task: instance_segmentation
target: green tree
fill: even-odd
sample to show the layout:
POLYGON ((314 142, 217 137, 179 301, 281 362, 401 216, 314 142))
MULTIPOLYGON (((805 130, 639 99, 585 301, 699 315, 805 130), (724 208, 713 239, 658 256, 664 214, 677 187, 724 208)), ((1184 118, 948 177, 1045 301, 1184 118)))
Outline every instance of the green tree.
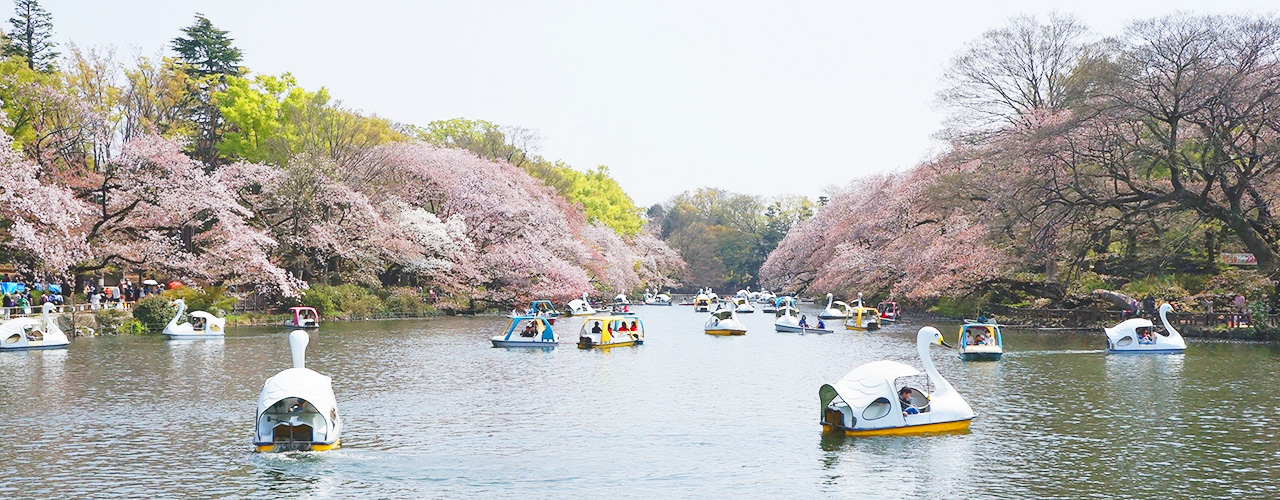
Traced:
POLYGON ((10 57, 18 57, 25 61, 28 69, 49 72, 55 70, 58 53, 53 50, 56 45, 52 40, 53 35, 51 14, 38 4, 38 0, 15 0, 15 17, 8 19, 11 26, 9 43, 3 47, 3 55, 10 57))
POLYGON ((195 125, 194 138, 191 154, 210 168, 216 165, 219 159, 217 146, 221 140, 223 120, 213 96, 225 88, 227 77, 238 75, 242 69, 239 65, 243 56, 240 49, 234 47, 227 31, 216 28, 204 15, 197 13, 195 23, 181 30, 185 36, 176 37, 171 42, 171 47, 177 54, 181 69, 190 77, 188 81, 190 98, 183 107, 185 117, 195 125))

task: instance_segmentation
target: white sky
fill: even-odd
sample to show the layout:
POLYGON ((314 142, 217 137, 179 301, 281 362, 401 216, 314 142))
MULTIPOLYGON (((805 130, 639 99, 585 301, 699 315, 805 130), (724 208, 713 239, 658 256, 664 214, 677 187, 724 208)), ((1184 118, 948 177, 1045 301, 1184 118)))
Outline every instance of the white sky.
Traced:
POLYGON ((930 138, 941 127, 942 115, 933 102, 945 64, 966 42, 1020 14, 1074 13, 1100 34, 1117 34, 1128 21, 1179 11, 1229 13, 1274 12, 1275 0, 1092 0, 1064 2, 982 0, 885 2, 617 1, 313 1, 45 0, 60 43, 116 47, 119 57, 157 53, 201 12, 232 36, 245 55, 244 64, 256 73, 293 73, 306 89, 325 87, 346 105, 410 124, 461 116, 535 129, 546 139, 540 154, 586 169, 604 163, 640 206, 650 205, 686 190, 708 186, 761 195, 798 194, 815 197, 832 185, 843 185, 853 177, 908 168, 941 146, 930 138))

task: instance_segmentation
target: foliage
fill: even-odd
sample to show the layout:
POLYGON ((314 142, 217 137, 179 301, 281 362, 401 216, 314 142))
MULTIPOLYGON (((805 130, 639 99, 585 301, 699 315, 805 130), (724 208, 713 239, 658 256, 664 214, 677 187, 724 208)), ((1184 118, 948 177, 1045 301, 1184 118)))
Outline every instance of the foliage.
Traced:
POLYGON ((97 332, 100 334, 111 333, 124 335, 145 333, 147 329, 141 321, 131 316, 130 313, 122 309, 101 309, 93 312, 98 328, 97 332))
POLYGON ((300 299, 300 304, 315 308, 322 317, 344 315, 367 315, 384 310, 381 299, 377 295, 362 287, 352 284, 344 284, 335 286, 323 285, 315 285, 308 289, 300 299))
POLYGON ((193 24, 181 30, 185 36, 175 37, 171 42, 172 48, 178 55, 180 60, 185 66, 187 71, 197 77, 204 77, 216 75, 237 75, 241 69, 239 65, 243 57, 241 50, 233 46, 227 31, 216 28, 206 16, 197 13, 193 24))
POLYGON ((421 315, 431 309, 426 303, 425 298, 421 292, 412 288, 406 287, 397 287, 392 289, 390 294, 384 301, 384 307, 386 311, 411 315, 421 315))
POLYGON ((229 293, 224 287, 218 286, 199 287, 191 286, 184 286, 164 291, 162 296, 172 301, 182 299, 187 307, 188 311, 202 310, 218 316, 224 316, 231 311, 238 299, 229 293))
POLYGON ((52 71, 56 66, 57 52, 53 50, 57 43, 52 41, 53 36, 51 14, 41 6, 37 0, 15 0, 15 17, 8 19, 11 29, 8 34, 9 39, 2 52, 5 57, 17 57, 24 61, 29 69, 47 72, 52 71))
POLYGON ((132 316, 149 330, 159 330, 173 318, 177 311, 176 307, 171 304, 171 299, 158 295, 152 295, 139 300, 132 308, 132 316))

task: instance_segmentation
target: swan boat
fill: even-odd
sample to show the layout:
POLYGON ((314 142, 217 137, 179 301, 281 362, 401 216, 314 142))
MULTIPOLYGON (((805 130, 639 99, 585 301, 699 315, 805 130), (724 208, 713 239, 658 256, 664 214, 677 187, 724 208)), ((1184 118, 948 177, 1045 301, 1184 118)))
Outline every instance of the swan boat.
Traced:
POLYGON ((592 307, 588 298, 588 293, 584 292, 581 299, 576 299, 568 303, 566 314, 570 316, 583 316, 595 314, 596 310, 592 307))
POLYGON ((818 316, 823 319, 845 319, 850 316, 851 308, 847 303, 840 301, 833 301, 833 294, 827 293, 827 303, 826 307, 818 316))
POLYGON ((670 295, 665 293, 654 293, 646 291, 646 292, 643 296, 643 303, 646 305, 651 305, 670 306, 674 304, 670 295))
POLYGON ((704 325, 704 333, 711 335, 725 336, 736 335, 745 335, 747 328, 738 318, 733 308, 726 307, 717 310, 708 317, 704 325))
POLYGON ((775 331, 780 332, 809 333, 832 333, 833 330, 822 328, 804 327, 800 326, 798 317, 799 313, 797 309, 789 305, 785 305, 775 311, 775 331))
POLYGON ((625 294, 617 294, 612 302, 616 305, 626 305, 630 304, 630 302, 625 294))
POLYGON ((318 328, 319 324, 319 317, 318 312, 315 308, 302 306, 290 307, 292 318, 284 320, 283 324, 287 327, 300 328, 318 328))
POLYGON ((640 318, 632 316, 604 315, 587 317, 580 330, 578 347, 584 349, 643 345, 644 341, 644 323, 640 318))
POLYGON ((1154 325, 1151 321, 1144 318, 1134 318, 1123 321, 1112 328, 1103 328, 1108 340, 1107 353, 1183 353, 1186 348, 1186 342, 1180 334, 1169 322, 1166 314, 1172 310, 1172 306, 1166 302, 1158 308, 1159 315, 1165 329, 1163 333, 1154 331, 1154 325))
POLYGON ((949 382, 938 373, 930 357, 929 349, 934 343, 947 346, 941 333, 933 327, 923 327, 917 333, 917 349, 929 381, 937 389, 931 394, 926 394, 919 389, 897 384, 900 378, 917 376, 921 373, 912 366, 888 360, 875 361, 861 365, 834 384, 825 384, 820 388, 821 424, 826 432, 841 432, 847 436, 899 435, 959 431, 967 429, 975 415, 971 407, 949 382), (905 389, 909 394, 905 401, 900 395, 905 389))
POLYGON ((967 361, 998 361, 1002 356, 1002 337, 999 325, 994 323, 968 323, 961 326, 959 331, 958 340, 960 351, 960 359, 967 361))
POLYGON ((190 313, 191 317, 197 320, 200 325, 198 329, 190 322, 178 323, 178 321, 186 310, 186 305, 183 299, 177 299, 172 303, 177 306, 177 312, 164 329, 162 333, 173 339, 214 338, 221 338, 225 336, 225 318, 219 318, 205 311, 194 311, 190 313))
POLYGON ((734 297, 732 301, 736 313, 755 313, 755 308, 748 299, 741 297, 734 297))
POLYGON ((280 372, 265 382, 257 403, 255 433, 253 442, 258 452, 303 451, 325 451, 339 447, 343 420, 339 415, 330 377, 305 368, 305 352, 309 339, 306 331, 294 330, 288 337, 292 358, 293 367, 280 372))
POLYGON ((41 319, 26 317, 11 319, 0 325, 0 351, 52 349, 67 348, 70 342, 68 338, 51 315, 57 307, 52 303, 45 303, 41 308, 41 319))
POLYGON ((559 341, 558 336, 553 330, 550 317, 536 315, 514 316, 507 327, 504 335, 492 337, 491 341, 494 347, 535 347, 540 348, 555 347, 559 341), (525 325, 522 330, 516 331, 521 325, 525 325))
POLYGON ((876 308, 880 313, 880 318, 882 322, 887 321, 896 321, 900 319, 901 315, 901 309, 898 303, 894 301, 885 301, 879 303, 876 308))

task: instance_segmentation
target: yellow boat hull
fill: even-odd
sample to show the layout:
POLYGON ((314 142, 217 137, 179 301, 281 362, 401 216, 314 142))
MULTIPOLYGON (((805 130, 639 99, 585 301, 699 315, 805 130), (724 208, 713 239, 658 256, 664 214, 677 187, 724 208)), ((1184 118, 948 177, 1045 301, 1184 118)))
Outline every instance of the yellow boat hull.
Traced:
POLYGON ((824 424, 822 429, 826 432, 836 432, 843 431, 846 436, 854 437, 871 436, 910 435, 918 434, 954 432, 968 430, 972 419, 965 420, 888 428, 859 430, 838 428, 831 425, 824 424))
POLYGON ((723 336, 740 335, 745 335, 746 331, 744 330, 728 330, 721 329, 717 330, 705 330, 705 333, 711 335, 723 336))
MULTIPOLYGON (((340 440, 339 440, 331 444, 312 444, 310 451, 327 451, 339 448, 340 446, 340 440)), ((268 444, 266 445, 256 445, 256 452, 271 452, 275 451, 275 444, 268 444)))

